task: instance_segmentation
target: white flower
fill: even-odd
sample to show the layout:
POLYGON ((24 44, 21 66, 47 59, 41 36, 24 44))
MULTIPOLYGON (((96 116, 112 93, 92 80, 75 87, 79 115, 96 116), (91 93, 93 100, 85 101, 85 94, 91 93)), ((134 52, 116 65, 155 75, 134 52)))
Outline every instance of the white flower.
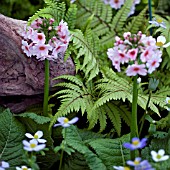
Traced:
MULTIPOLYGON (((165 101, 167 105, 170 105, 170 97, 166 97, 166 100, 165 101)), ((170 107, 167 107, 167 110, 170 111, 170 107)))
POLYGON ((70 3, 73 3, 77 0, 71 0, 70 3))
POLYGON ((170 46, 170 42, 169 42, 166 44, 165 45, 166 39, 164 36, 158 36, 157 39, 156 45, 159 47, 168 48, 166 47, 170 46))
POLYGON ((113 166, 114 169, 119 170, 130 170, 130 168, 129 167, 117 166, 113 166))
POLYGON ((16 170, 31 170, 33 169, 26 167, 28 166, 21 166, 21 169, 20 167, 16 167, 16 170))
POLYGON ((69 118, 64 117, 60 117, 57 119, 59 123, 54 125, 55 128, 57 126, 68 127, 72 124, 76 123, 78 121, 78 117, 76 117, 71 120, 67 119, 69 118))
POLYGON ((156 162, 164 161, 168 159, 169 159, 169 155, 164 155, 165 153, 166 152, 162 149, 161 148, 158 152, 158 153, 154 151, 151 151, 152 159, 156 162))
POLYGON ((6 170, 4 169, 9 168, 9 163, 4 161, 0 161, 0 170, 6 170))
POLYGON ((166 29, 166 25, 165 24, 161 18, 156 18, 158 19, 154 18, 153 17, 153 21, 150 21, 148 22, 156 26, 156 27, 160 27, 159 26, 166 29))
POLYGON ((141 78, 140 76, 137 80, 137 83, 140 84, 141 82, 141 78))
POLYGON ((35 139, 30 140, 29 142, 25 140, 23 140, 24 150, 29 151, 39 151, 45 148, 46 145, 44 144, 38 144, 38 141, 35 139))
POLYGON ((39 139, 43 136, 43 132, 41 131, 37 131, 34 135, 34 136, 29 133, 26 133, 25 136, 31 139, 35 139, 40 143, 44 143, 47 141, 44 139, 39 139))

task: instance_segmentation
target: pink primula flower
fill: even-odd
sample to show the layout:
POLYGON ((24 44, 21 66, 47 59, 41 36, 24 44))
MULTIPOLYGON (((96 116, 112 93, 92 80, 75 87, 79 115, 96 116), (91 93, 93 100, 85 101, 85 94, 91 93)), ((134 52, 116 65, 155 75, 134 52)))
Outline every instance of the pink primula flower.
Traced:
POLYGON ((32 44, 29 45, 27 42, 27 41, 22 40, 22 47, 21 47, 24 53, 29 57, 31 57, 33 52, 32 49, 32 44))
POLYGON ((110 0, 110 6, 115 9, 117 9, 122 8, 120 7, 124 4, 124 0, 110 0))
POLYGON ((126 53, 125 54, 125 50, 124 52, 119 50, 118 51, 118 55, 120 59, 120 63, 122 63, 123 64, 128 62, 129 60, 129 59, 126 53))
POLYGON ((23 39, 32 39, 32 37, 33 37, 36 32, 37 34, 37 31, 30 27, 26 27, 25 25, 24 31, 21 35, 25 38, 23 39))
POLYGON ((154 70, 155 72, 155 69, 159 67, 160 63, 162 60, 161 56, 159 56, 153 55, 152 58, 151 58, 147 61, 146 65, 148 69, 148 73, 150 73, 151 74, 154 70))
POLYGON ((148 45, 146 46, 153 46, 151 47, 155 46, 156 48, 155 44, 156 46, 156 39, 151 36, 147 37, 147 36, 143 34, 141 39, 140 42, 144 44, 146 45, 144 46, 148 45))
POLYGON ((37 33, 32 36, 32 40, 35 44, 36 43, 44 44, 46 40, 45 38, 45 34, 43 33, 37 33))
POLYGON ((140 58, 142 62, 146 62, 149 58, 151 58, 154 53, 152 47, 150 47, 150 46, 146 48, 140 56, 140 58))
POLYGON ((138 53, 138 49, 136 48, 137 49, 132 49, 128 50, 127 55, 129 59, 133 61, 134 59, 135 61, 138 53))
POLYGON ((41 28, 40 27, 43 22, 44 21, 40 18, 37 19, 31 23, 31 27, 35 29, 41 28))
POLYGON ((58 36, 62 39, 67 39, 69 37, 69 33, 67 23, 62 20, 61 21, 59 24, 59 26, 57 26, 57 32, 58 36))
POLYGON ((37 44, 33 47, 34 55, 37 55, 38 58, 40 58, 40 56, 44 56, 48 55, 50 49, 51 51, 52 47, 48 44, 47 45, 45 44, 37 44))
POLYGON ((137 74, 140 75, 145 76, 147 74, 147 70, 145 69, 145 65, 143 64, 140 65, 136 64, 131 64, 133 65, 129 65, 126 71, 127 76, 136 76, 137 74))

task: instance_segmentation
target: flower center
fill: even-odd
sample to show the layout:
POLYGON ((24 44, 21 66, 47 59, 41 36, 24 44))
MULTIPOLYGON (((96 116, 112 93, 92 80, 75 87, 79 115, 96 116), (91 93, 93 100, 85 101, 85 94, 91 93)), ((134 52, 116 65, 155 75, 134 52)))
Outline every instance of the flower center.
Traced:
POLYGON ((170 99, 166 102, 168 102, 169 105, 170 103, 170 99))
POLYGON ((156 61, 153 61, 152 64, 153 67, 156 63, 156 61))
POLYGON ((64 119, 64 123, 68 123, 70 121, 68 120, 70 119, 66 118, 64 119))
POLYGON ((34 139, 38 139, 39 138, 38 135, 35 134, 34 137, 34 139))
POLYGON ((115 3, 119 3, 119 0, 114 0, 115 3))
POLYGON ((131 55, 135 55, 135 51, 131 51, 130 53, 131 55))
MULTIPOLYGON (((139 69, 140 68, 136 67, 135 66, 134 71, 139 71, 139 69)), ((134 140, 133 144, 135 142, 134 140)))
POLYGON ((22 170, 28 170, 28 168, 22 168, 22 170))
POLYGON ((162 156, 158 154, 156 157, 157 159, 161 159, 162 156))
POLYGON ((41 40, 43 39, 42 35, 38 35, 38 39, 41 40))
POLYGON ((162 23, 164 21, 160 18, 158 18, 157 21, 158 23, 162 23))
POLYGON ((36 144, 32 144, 34 143, 30 144, 31 149, 32 148, 35 148, 36 146, 36 144))
POLYGON ((130 168, 128 167, 124 167, 124 170, 130 170, 130 168))
POLYGON ((164 45, 163 44, 162 42, 156 42, 156 45, 160 47, 164 45))
POLYGON ((39 50, 43 51, 44 49, 45 51, 45 47, 43 46, 42 46, 38 48, 40 49, 39 50))
POLYGON ((135 160, 134 163, 135 165, 139 165, 140 163, 140 162, 135 160))
POLYGON ((140 141, 136 140, 131 143, 134 145, 138 145, 140 143, 138 142, 140 141))

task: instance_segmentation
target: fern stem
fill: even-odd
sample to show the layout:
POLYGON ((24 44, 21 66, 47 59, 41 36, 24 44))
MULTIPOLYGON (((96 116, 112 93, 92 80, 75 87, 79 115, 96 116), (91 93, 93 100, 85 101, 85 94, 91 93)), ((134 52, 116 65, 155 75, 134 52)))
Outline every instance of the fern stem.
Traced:
POLYGON ((151 89, 149 92, 148 102, 147 100, 147 102, 144 115, 143 116, 141 121, 142 121, 139 133, 139 137, 140 136, 142 131, 145 119, 145 117, 147 113, 147 111, 151 97, 152 93, 151 89))
MULTIPOLYGON (((149 20, 152 21, 152 11, 151 0, 148 0, 149 12, 149 20)), ((149 30, 150 31, 150 35, 152 35, 153 32, 151 27, 149 30)))
POLYGON ((45 61, 45 74, 44 89, 44 95, 43 110, 43 116, 48 116, 48 104, 49 90, 49 62, 46 58, 45 61))
MULTIPOLYGON (((138 133, 137 118, 137 103, 138 93, 138 89, 137 78, 139 77, 135 76, 133 82, 133 92, 132 107, 132 111, 131 120, 131 124, 130 128, 131 130, 130 139, 132 140, 133 137, 138 137, 138 133)), ((131 160, 134 160, 135 158, 135 151, 131 151, 131 160)))
MULTIPOLYGON (((62 148, 60 158, 59 170, 61 170, 62 166, 63 159, 64 149, 65 148, 62 148)), ((66 128, 63 129, 63 135, 65 141, 66 135, 66 128)), ((65 147, 64 144, 65 146, 65 142, 63 142, 63 147, 65 147)))

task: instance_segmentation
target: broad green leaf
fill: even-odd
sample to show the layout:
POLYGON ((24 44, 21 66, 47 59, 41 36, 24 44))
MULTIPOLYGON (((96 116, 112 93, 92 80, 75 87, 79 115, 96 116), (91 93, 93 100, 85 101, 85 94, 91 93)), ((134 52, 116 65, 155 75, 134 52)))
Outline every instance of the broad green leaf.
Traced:
POLYGON ((23 118, 29 118, 33 120, 38 124, 42 124, 50 122, 51 119, 48 117, 38 115, 35 113, 30 112, 27 112, 23 113, 15 116, 25 117, 23 118))
POLYGON ((3 160, 9 163, 10 165, 10 166, 9 170, 14 170, 15 168, 15 166, 20 166, 22 163, 23 147, 22 140, 24 139, 25 135, 25 129, 23 125, 13 116, 9 109, 7 109, 0 113, 0 153, 0 160, 3 160))

